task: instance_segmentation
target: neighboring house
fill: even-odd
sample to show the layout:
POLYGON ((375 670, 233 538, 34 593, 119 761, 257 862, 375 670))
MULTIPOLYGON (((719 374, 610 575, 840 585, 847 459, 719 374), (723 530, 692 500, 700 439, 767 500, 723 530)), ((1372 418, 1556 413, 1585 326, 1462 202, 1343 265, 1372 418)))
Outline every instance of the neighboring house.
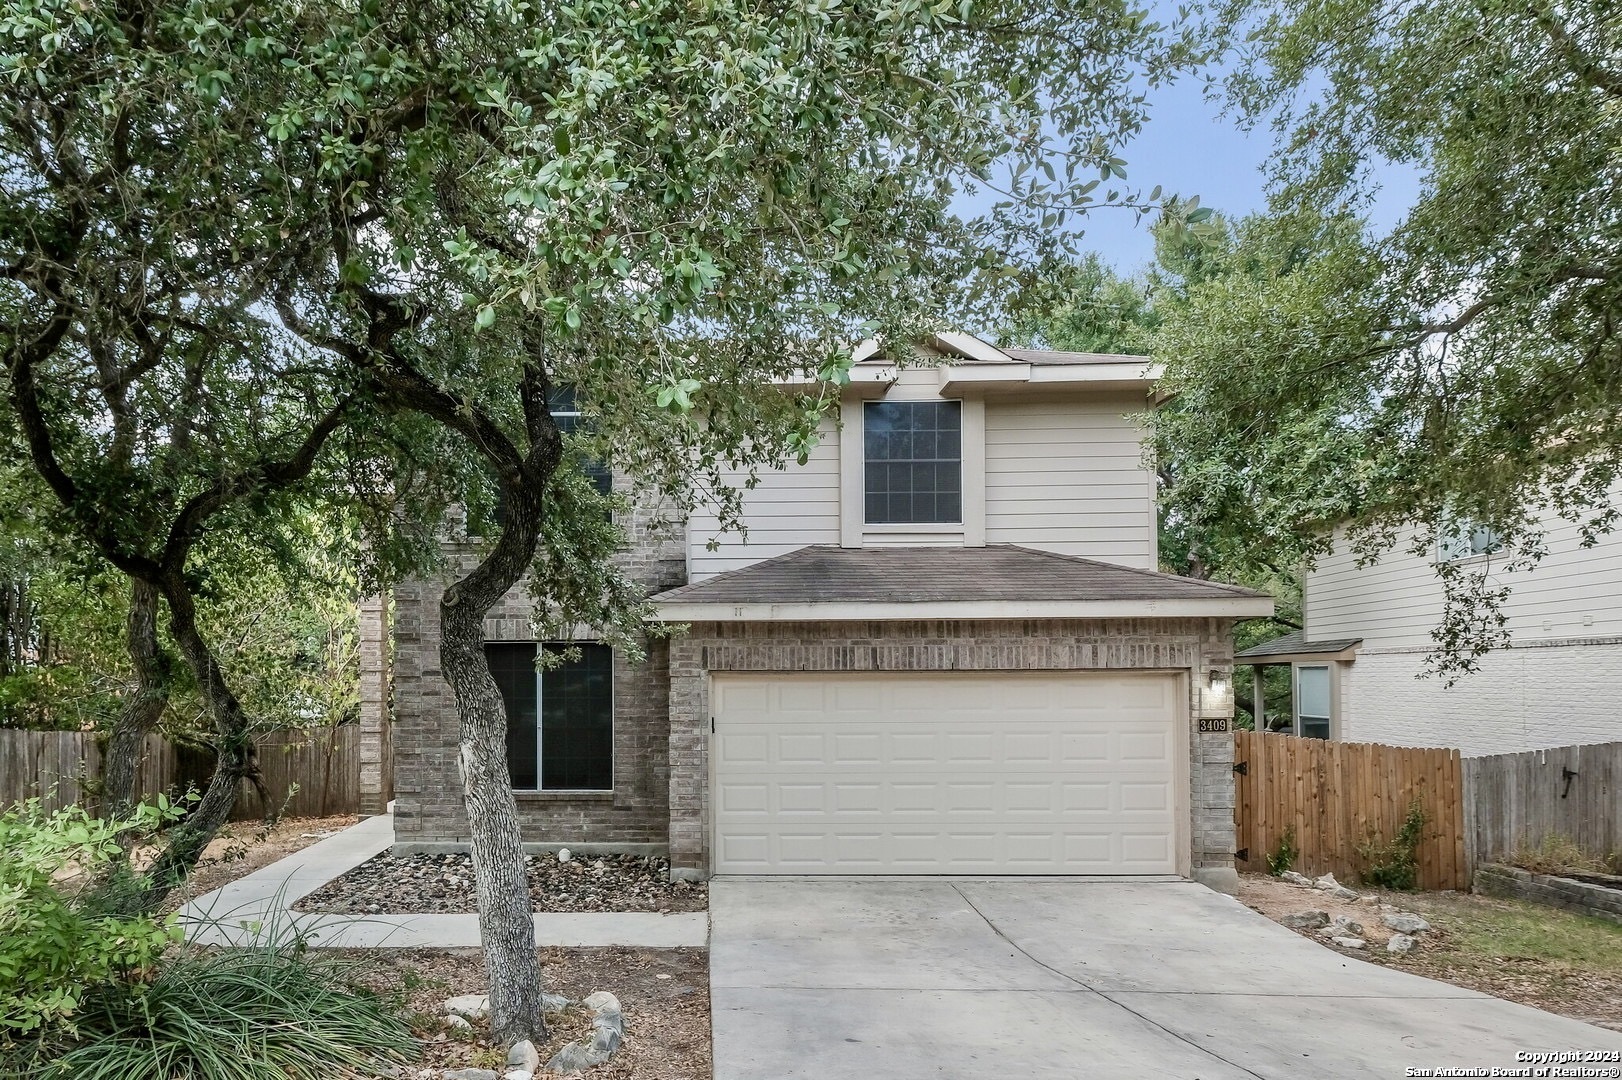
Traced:
MULTIPOLYGON (((627 568, 654 593, 662 619, 691 625, 687 634, 653 645, 641 666, 590 643, 579 661, 537 673, 527 601, 515 590, 486 621, 489 655, 511 712, 508 753, 526 837, 538 850, 565 845, 669 855, 675 877, 715 874, 1181 874, 1233 888, 1232 623, 1272 613, 1272 599, 1254 591, 1156 573, 1155 477, 1143 460, 1140 425, 1153 377, 1143 358, 998 349, 966 335, 942 334, 929 345, 941 366, 900 368, 877 357, 862 361, 807 465, 771 472, 746 496, 747 542, 696 516, 676 535, 656 535, 643 517, 631 522, 627 568)), ((439 582, 406 582, 393 592, 392 760, 397 842, 408 851, 463 845, 468 840, 456 764, 456 719, 450 691, 436 668, 439 582)), ((380 700, 369 705, 372 776, 381 776, 389 739, 380 700)))
POLYGON ((1292 716, 1263 718, 1264 725, 1306 736, 1395 745, 1456 747, 1468 757, 1622 739, 1622 536, 1611 534, 1585 550, 1576 527, 1551 515, 1545 522, 1549 552, 1534 569, 1511 572, 1493 569, 1502 559, 1495 536, 1483 529, 1463 528, 1425 557, 1408 551, 1409 535, 1376 563, 1365 567, 1340 543, 1303 580, 1303 629, 1239 655, 1239 663, 1288 664, 1292 670, 1292 716), (1511 590, 1504 607, 1511 644, 1480 657, 1478 672, 1461 676, 1451 688, 1438 676, 1420 678, 1443 612, 1443 588, 1434 568, 1442 560, 1461 562, 1464 570, 1486 569, 1511 590))

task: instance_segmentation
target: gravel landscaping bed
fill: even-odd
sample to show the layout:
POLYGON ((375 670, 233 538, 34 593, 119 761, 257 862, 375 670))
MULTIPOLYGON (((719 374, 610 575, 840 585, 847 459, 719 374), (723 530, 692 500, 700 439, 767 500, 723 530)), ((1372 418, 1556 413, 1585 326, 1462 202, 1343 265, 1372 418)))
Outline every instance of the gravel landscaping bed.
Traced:
MULTIPOLYGON (((708 993, 707 953, 704 949, 552 948, 539 950, 545 990, 578 1000, 595 991, 606 990, 619 997, 624 1013, 624 1041, 613 1058, 583 1074, 593 1080, 711 1080, 711 1038, 708 993)), ((339 955, 358 961, 357 980, 375 991, 397 996, 415 1016, 415 1032, 422 1041, 421 1056, 395 1072, 392 1077, 412 1080, 424 1074, 438 1080, 446 1069, 479 1068, 504 1073, 505 1050, 491 1045, 488 1020, 475 1021, 472 1030, 457 1031, 444 1024, 442 1003, 448 996, 487 992, 488 983, 479 949, 386 949, 373 952, 338 950, 339 955)), ((591 1032, 579 1009, 549 1016, 549 1039, 539 1046, 543 1063, 566 1042, 591 1032)), ((537 1076, 550 1080, 553 1075, 543 1071, 537 1076)))
MULTIPOLYGON (((669 862, 664 858, 626 855, 577 856, 564 863, 553 855, 526 856, 529 885, 536 912, 690 912, 707 910, 706 884, 668 881, 669 862)), ((395 856, 380 854, 296 902, 295 911, 355 914, 459 914, 476 912, 476 897, 470 855, 454 854, 395 856)))

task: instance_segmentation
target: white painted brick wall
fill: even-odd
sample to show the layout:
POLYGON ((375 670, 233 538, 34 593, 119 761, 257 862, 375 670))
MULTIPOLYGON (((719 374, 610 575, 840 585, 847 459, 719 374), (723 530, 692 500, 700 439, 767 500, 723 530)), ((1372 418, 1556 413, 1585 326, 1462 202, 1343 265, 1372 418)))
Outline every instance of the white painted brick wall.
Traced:
POLYGON ((1446 689, 1439 677, 1415 678, 1422 671, 1423 652, 1360 654, 1345 671, 1345 708, 1340 727, 1341 740, 1406 746, 1457 747, 1464 756, 1480 756, 1559 746, 1622 740, 1622 643, 1506 648, 1482 657, 1479 671, 1446 689))

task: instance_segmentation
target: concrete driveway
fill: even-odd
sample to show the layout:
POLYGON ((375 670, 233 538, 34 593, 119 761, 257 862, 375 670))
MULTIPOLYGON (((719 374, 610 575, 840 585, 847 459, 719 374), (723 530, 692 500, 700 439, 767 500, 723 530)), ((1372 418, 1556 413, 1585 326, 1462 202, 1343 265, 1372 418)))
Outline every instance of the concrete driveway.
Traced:
POLYGON ((1414 1069, 1515 1067, 1517 1051, 1622 1051, 1622 1034, 1342 956, 1198 885, 1182 881, 721 878, 711 881, 711 975, 716 1080, 856 1080, 1089 1078, 1254 1078, 1405 1077, 1414 1069))

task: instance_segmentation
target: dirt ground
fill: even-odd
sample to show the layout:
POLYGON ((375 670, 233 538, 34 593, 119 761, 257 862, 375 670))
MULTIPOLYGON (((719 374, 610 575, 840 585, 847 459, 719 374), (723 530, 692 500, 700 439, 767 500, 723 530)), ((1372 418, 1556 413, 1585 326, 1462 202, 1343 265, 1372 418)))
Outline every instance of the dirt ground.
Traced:
POLYGON ((165 912, 174 911, 186 902, 264 867, 358 822, 359 816, 345 815, 322 818, 298 818, 286 819, 267 829, 262 822, 232 822, 211 841, 187 882, 168 897, 163 908, 165 912))
MULTIPOLYGON (((1622 925, 1530 904, 1461 893, 1394 893, 1362 890, 1358 901, 1337 901, 1323 891, 1295 886, 1265 875, 1241 875, 1240 901, 1273 919, 1307 910, 1323 910, 1332 919, 1342 914, 1363 925, 1368 950, 1336 950, 1372 963, 1390 966, 1616 1030, 1622 1030, 1622 925), (1392 932, 1380 924, 1383 903, 1422 916, 1432 927, 1419 936, 1419 946, 1408 955, 1389 954, 1384 947, 1392 932)), ((1306 936, 1335 949, 1313 931, 1301 931, 1306 936)))
MULTIPOLYGON (((578 1001, 594 991, 605 990, 619 997, 625 1020, 625 1038, 613 1059, 588 1073, 595 1080, 711 1080, 707 949, 555 948, 540 950, 545 988, 578 1001)), ((410 1077, 425 1068, 503 1068, 505 1055, 489 1043, 488 1025, 480 1021, 470 1033, 449 1032, 440 1020, 442 1003, 449 996, 487 991, 480 949, 340 951, 364 962, 359 980, 377 991, 400 994, 414 1013, 418 1037, 424 1040, 424 1056, 403 1072, 410 1077)), ((567 1042, 591 1035, 590 1012, 578 1007, 552 1017, 551 1039, 539 1049, 543 1063, 567 1042)))

